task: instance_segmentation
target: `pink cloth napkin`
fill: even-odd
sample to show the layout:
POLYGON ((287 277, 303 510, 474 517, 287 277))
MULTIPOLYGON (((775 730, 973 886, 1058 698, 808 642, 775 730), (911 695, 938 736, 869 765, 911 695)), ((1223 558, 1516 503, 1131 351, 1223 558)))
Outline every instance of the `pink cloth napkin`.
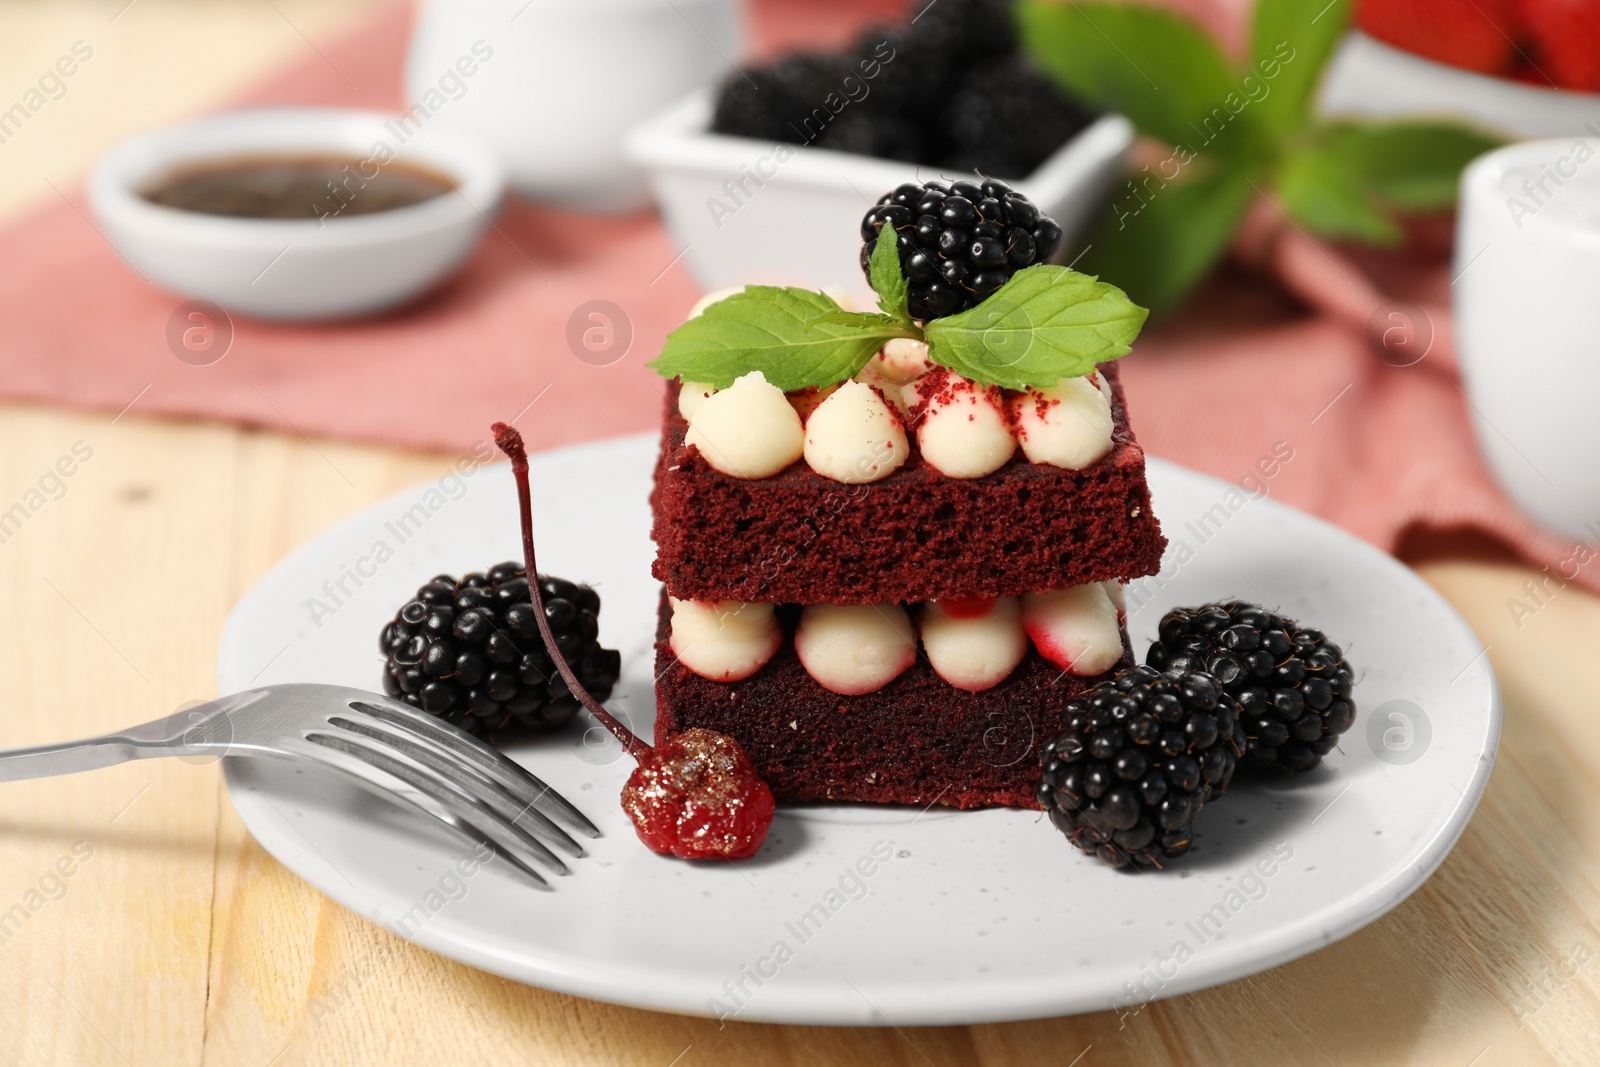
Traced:
MULTIPOLYGON (((166 347, 167 320, 181 300, 144 283, 120 262, 91 225, 80 195, 51 199, 0 236, 0 396, 140 415, 212 419, 301 433, 431 449, 468 450, 485 440, 488 422, 515 417, 533 447, 547 447, 653 428, 659 415, 661 383, 644 365, 699 295, 655 216, 599 217, 513 204, 459 277, 421 304, 382 319, 329 327, 274 326, 240 319, 227 358, 204 368, 181 363, 166 347), (585 363, 567 348, 568 319, 579 305, 599 298, 622 307, 634 334, 626 356, 606 367, 585 363)), ((1272 272, 1226 268, 1189 311, 1152 327, 1123 365, 1136 429, 1150 452, 1254 488, 1322 516, 1391 551, 1408 531, 1476 530, 1494 536, 1537 565, 1560 566, 1575 546, 1528 523, 1490 481, 1477 452, 1450 350, 1447 251, 1437 239, 1403 256, 1340 254, 1279 233, 1272 272), (1363 332, 1369 314, 1387 300, 1434 329, 1433 347, 1420 363, 1399 368, 1377 357, 1363 332), (1288 276, 1297 301, 1273 279, 1288 276)), ((410 9, 390 8, 263 85, 241 103, 396 107, 410 9)), ((895 14, 897 0, 817 0, 804 4, 762 0, 752 10, 755 51, 841 42, 865 22, 895 14)), ((1178 1, 1237 51, 1245 0, 1178 1)), ((1588 567, 1576 581, 1600 592, 1600 574, 1588 567)))

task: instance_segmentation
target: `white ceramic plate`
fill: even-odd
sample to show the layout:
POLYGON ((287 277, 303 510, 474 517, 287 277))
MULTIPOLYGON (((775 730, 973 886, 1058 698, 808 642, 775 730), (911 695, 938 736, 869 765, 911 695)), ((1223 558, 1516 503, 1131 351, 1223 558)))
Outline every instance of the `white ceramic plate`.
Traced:
MULTIPOLYGON (((579 804, 606 833, 552 894, 536 892, 491 862, 465 878, 454 865, 466 848, 453 838, 323 775, 265 761, 228 760, 227 775, 235 808, 263 846, 306 880, 357 914, 403 930, 427 948, 488 971, 575 995, 669 1011, 813 1024, 945 1024, 1001 1021, 1125 1007, 1238 978, 1293 959, 1345 936, 1393 908, 1432 874, 1463 830, 1490 773, 1500 724, 1496 684, 1480 644, 1449 606, 1401 564, 1328 525, 1210 478, 1155 461, 1150 471, 1155 504, 1172 544, 1162 576, 1130 589, 1131 630, 1142 650, 1165 609, 1239 594, 1315 622, 1346 647, 1358 669, 1358 722, 1323 768, 1294 784, 1239 785, 1199 818, 1193 852, 1165 873, 1116 873, 1074 851, 1038 813, 827 806, 780 810, 766 849, 753 862, 697 865, 660 858, 640 846, 616 800, 631 765, 598 727, 528 744, 513 754, 579 804)), ((395 496, 319 538, 279 565, 236 608, 223 638, 219 674, 223 692, 267 682, 314 681, 375 688, 379 677, 377 632, 413 589, 435 573, 480 569, 518 553, 515 494, 506 466, 395 496)), ((644 436, 535 456, 534 496, 543 567, 596 585, 603 595, 602 640, 624 652, 624 681, 611 705, 649 736, 655 598, 647 500, 656 439, 644 436)))

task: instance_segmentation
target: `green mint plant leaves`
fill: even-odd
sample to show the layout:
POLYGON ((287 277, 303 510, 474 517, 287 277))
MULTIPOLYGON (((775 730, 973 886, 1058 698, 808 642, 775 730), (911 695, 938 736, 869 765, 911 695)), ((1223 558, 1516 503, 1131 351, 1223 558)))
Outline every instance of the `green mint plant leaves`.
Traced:
POLYGON ((648 365, 663 375, 725 388, 741 375, 760 370, 768 382, 785 391, 834 384, 853 377, 886 341, 895 337, 918 337, 911 325, 882 314, 845 311, 825 293, 795 288, 748 286, 742 291, 713 304, 669 334, 660 356, 648 365))
POLYGON ((1253 19, 1251 38, 1251 69, 1245 76, 1270 85, 1270 92, 1251 105, 1258 107, 1257 117, 1277 135, 1291 134, 1304 124, 1323 69, 1342 38, 1350 16, 1351 0, 1259 0, 1253 19))
POLYGON ((1135 202, 1127 211, 1102 213, 1086 236, 1087 250, 1080 260, 1086 269, 1119 282, 1136 302, 1157 310, 1175 306, 1209 274, 1228 248, 1249 205, 1258 194, 1260 180, 1249 170, 1218 167, 1151 195, 1146 202, 1135 202))
POLYGON ((1145 5, 1089 0, 1020 0, 1019 17, 1024 43, 1041 67, 1078 97, 1125 114, 1143 134, 1172 146, 1169 155, 1136 171, 1092 225, 1079 263, 1158 312, 1179 304, 1222 258, 1252 201, 1264 195, 1306 232, 1334 239, 1389 245, 1403 238, 1396 212, 1443 210, 1454 204, 1461 168, 1500 142, 1470 128, 1441 123, 1343 124, 1319 121, 1311 112, 1315 89, 1348 24, 1353 0, 1259 0, 1255 8, 1248 64, 1235 70, 1200 26, 1177 14, 1145 5))
POLYGON ((1057 3, 1050 0, 1023 0, 1016 9, 1022 38, 1043 70, 1061 82, 1072 94, 1126 115, 1142 132, 1173 145, 1204 138, 1209 120, 1221 150, 1245 157, 1258 155, 1266 143, 1253 117, 1235 116, 1224 108, 1228 95, 1239 91, 1236 77, 1219 49, 1201 26, 1148 5, 1096 2, 1057 3))
POLYGON ((1315 148, 1290 152, 1276 173, 1277 194, 1284 207, 1311 233, 1332 239, 1347 239, 1382 245, 1397 245, 1405 235, 1400 226, 1388 217, 1354 172, 1337 153, 1315 148))
POLYGON ((911 322, 907 311, 908 285, 902 270, 895 232, 892 227, 885 226, 880 232, 874 246, 869 266, 870 284, 879 295, 879 306, 884 313, 902 322, 911 322))
POLYGON ((1008 283, 974 308, 929 322, 926 332, 930 358, 957 373, 982 384, 1022 390, 1032 387, 1054 387, 1060 379, 1080 376, 1094 370, 1096 365, 1126 355, 1149 313, 1131 302, 1121 289, 1065 267, 1038 264, 1018 271, 1008 283))
POLYGON ((1327 123, 1314 130, 1311 149, 1336 162, 1371 194, 1397 208, 1412 210, 1440 210, 1455 205, 1461 171, 1475 158, 1501 145, 1500 141, 1472 128, 1437 122, 1405 121, 1384 123, 1327 123))

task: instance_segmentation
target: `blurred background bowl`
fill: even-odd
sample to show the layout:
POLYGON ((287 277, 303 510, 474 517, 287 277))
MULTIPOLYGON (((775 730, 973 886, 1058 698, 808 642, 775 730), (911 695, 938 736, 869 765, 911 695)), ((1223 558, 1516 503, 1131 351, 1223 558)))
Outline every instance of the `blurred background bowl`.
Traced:
POLYGON ((1320 107, 1326 114, 1388 118, 1427 114, 1466 117, 1511 137, 1530 138, 1600 133, 1600 95, 1543 87, 1450 66, 1383 43, 1356 29, 1350 32, 1326 71, 1320 107))
MULTIPOLYGON (((941 174, 940 169, 808 146, 786 145, 709 133, 713 93, 703 89, 641 125, 628 138, 629 157, 646 170, 666 224, 694 280, 706 290, 753 284, 842 287, 866 307, 874 301, 858 263, 861 218, 878 198, 902 182, 972 178, 972 172, 941 174)), ((1027 177, 1009 183, 1060 224, 1068 243, 1124 171, 1135 133, 1131 124, 1119 115, 1101 116, 1064 143, 1027 177)))
POLYGON ((505 184, 504 167, 493 153, 469 139, 443 133, 408 141, 389 114, 354 110, 291 108, 232 111, 149 132, 124 142, 101 159, 89 177, 90 207, 116 250, 146 278, 182 296, 212 301, 231 311, 266 319, 317 320, 357 316, 395 306, 421 293, 456 269, 475 247, 500 201, 505 184), (381 141, 394 151, 396 161, 431 170, 455 182, 456 190, 408 207, 327 219, 263 219, 209 215, 155 204, 142 195, 168 175, 188 167, 251 158, 320 155, 368 159, 381 141))

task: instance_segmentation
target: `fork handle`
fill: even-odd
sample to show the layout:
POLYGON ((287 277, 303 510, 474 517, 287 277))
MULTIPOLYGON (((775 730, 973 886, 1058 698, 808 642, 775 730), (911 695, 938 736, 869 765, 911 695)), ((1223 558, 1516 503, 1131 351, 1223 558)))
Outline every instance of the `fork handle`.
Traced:
POLYGON ((110 766, 133 760, 175 755, 200 754, 206 750, 205 737, 200 737, 201 744, 185 743, 195 741, 192 724, 198 720, 203 726, 209 716, 237 701, 230 698, 222 698, 178 715, 170 716, 109 734, 70 741, 0 750, 0 783, 64 775, 110 766))
POLYGON ((183 709, 169 716, 109 734, 70 741, 0 750, 0 783, 64 775, 106 767, 133 760, 169 756, 214 758, 227 755, 232 750, 249 746, 233 746, 231 714, 266 696, 266 690, 249 690, 183 709))
POLYGON ((171 750, 166 746, 136 739, 125 734, 114 734, 72 741, 0 750, 0 782, 5 782, 58 776, 110 766, 137 759, 168 755, 171 750))

